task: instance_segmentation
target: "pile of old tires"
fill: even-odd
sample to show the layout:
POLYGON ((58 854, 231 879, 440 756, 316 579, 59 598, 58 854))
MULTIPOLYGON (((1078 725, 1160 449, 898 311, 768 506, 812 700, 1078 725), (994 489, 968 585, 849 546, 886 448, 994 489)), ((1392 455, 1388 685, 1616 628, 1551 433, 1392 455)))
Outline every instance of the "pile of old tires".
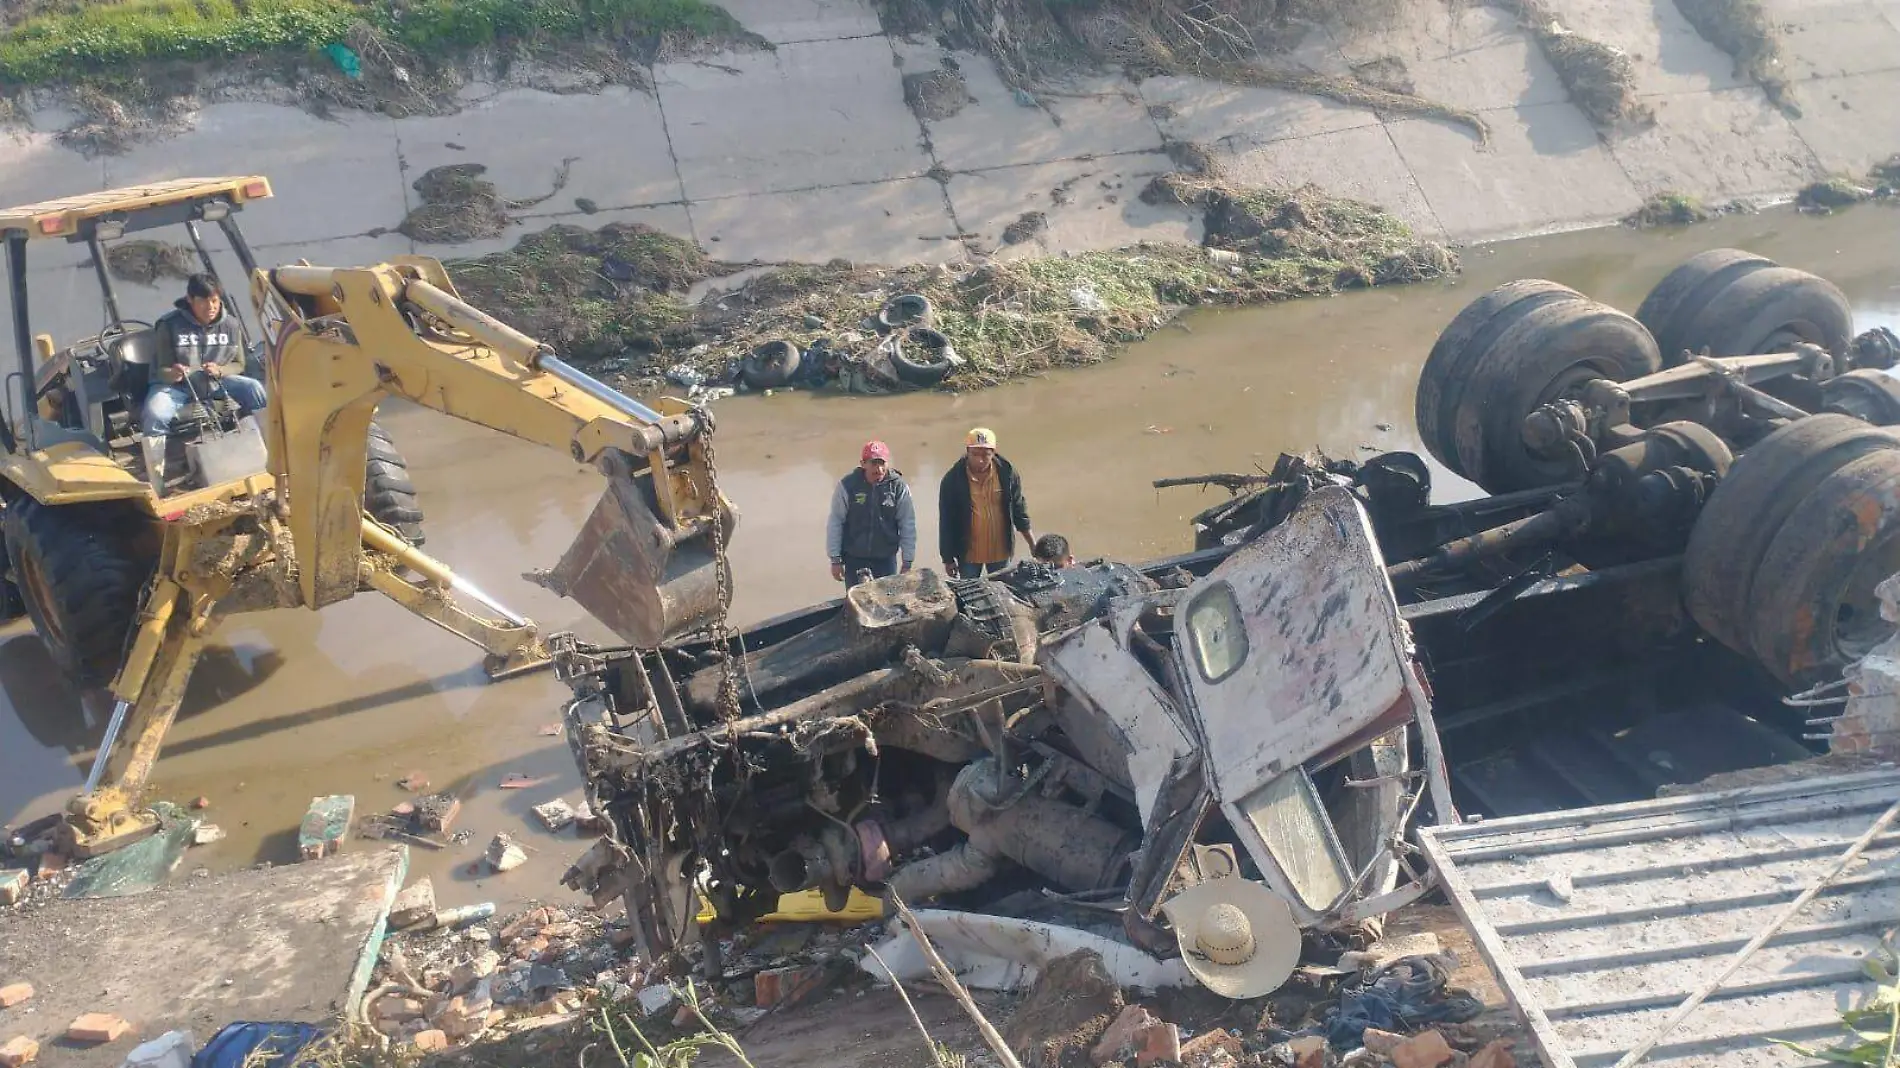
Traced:
MULTIPOLYGON (((1900 569, 1900 431, 1900 380, 1871 367, 1808 384, 1796 405, 1814 413, 1744 447, 1695 522, 1684 557, 1683 597, 1691 616, 1715 640, 1752 658, 1790 685, 1827 681, 1895 629, 1879 616, 1875 585, 1900 569)), ((1841 360, 1853 345, 1851 308, 1842 292, 1826 280, 1739 249, 1715 249, 1690 259, 1659 281, 1632 317, 1552 281, 1522 280, 1500 286, 1463 309, 1439 336, 1422 371, 1415 399, 1418 430, 1429 452, 1454 472, 1497 494, 1554 485, 1568 469, 1529 452, 1521 439, 1525 416, 1595 377, 1623 382, 1683 363, 1696 353, 1729 356, 1788 351, 1797 343, 1815 344, 1841 360)))

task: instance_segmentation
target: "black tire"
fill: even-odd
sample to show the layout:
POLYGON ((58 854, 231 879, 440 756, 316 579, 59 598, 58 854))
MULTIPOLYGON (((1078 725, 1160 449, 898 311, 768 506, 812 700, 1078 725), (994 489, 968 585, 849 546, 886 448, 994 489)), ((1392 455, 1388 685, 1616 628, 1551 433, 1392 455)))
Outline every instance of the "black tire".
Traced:
MULTIPOLYGON (((1817 276, 1755 258, 1737 259, 1714 271, 1672 305, 1667 319, 1649 325, 1671 366, 1681 362, 1686 352, 1731 356, 1786 351, 1799 342, 1816 344, 1836 357, 1845 356, 1852 341, 1852 311, 1845 295, 1833 284, 1817 276)), ((1671 283, 1666 277, 1659 290, 1671 283)))
POLYGON ((1749 655, 1757 655, 1751 635, 1758 610, 1758 586, 1762 591, 1783 581, 1764 561, 1793 515, 1808 508, 1808 499, 1832 473, 1871 454, 1900 449, 1900 435, 1844 415, 1825 413, 1797 421, 1773 433, 1742 453, 1717 487, 1691 529, 1683 565, 1683 597, 1689 613, 1704 630, 1728 648, 1749 655))
POLYGON ((1900 423, 1900 380, 1880 370, 1857 369, 1827 380, 1820 385, 1823 411, 1847 415, 1878 426, 1892 426, 1900 423))
POLYGON ((1773 261, 1741 249, 1719 248, 1700 253, 1672 270, 1646 296, 1634 315, 1656 339, 1664 366, 1675 366, 1683 362, 1683 353, 1688 346, 1681 342, 1689 316, 1683 316, 1683 308, 1700 308, 1710 296, 1738 278, 1761 268, 1777 266, 1773 261))
POLYGON ((118 670, 152 565, 136 557, 115 529, 115 522, 130 521, 122 514, 86 505, 47 507, 23 496, 7 506, 4 525, 10 564, 28 613, 51 659, 68 678, 82 687, 108 684, 118 670))
POLYGON ((1566 465, 1533 457, 1522 444, 1523 420, 1542 404, 1560 398, 1590 378, 1625 380, 1655 372, 1661 363, 1652 337, 1632 318, 1557 283, 1527 279, 1498 287, 1463 310, 1440 336, 1422 370, 1416 398, 1416 417, 1427 448, 1452 470, 1495 494, 1549 485, 1564 477, 1566 465))
POLYGON ((878 323, 886 330, 896 330, 911 326, 927 326, 933 317, 933 308, 929 300, 921 294, 909 293, 892 297, 883 304, 877 316, 878 323))
POLYGON ((1756 658, 1780 679, 1792 685, 1809 685, 1839 679, 1841 670, 1893 634, 1895 627, 1881 618, 1876 586, 1900 570, 1900 445, 1863 456, 1826 477, 1782 525, 1761 564, 1761 574, 1774 580, 1756 585, 1750 636, 1756 658))
POLYGON ((894 372, 899 378, 910 385, 921 387, 935 386, 948 376, 953 366, 950 358, 953 348, 947 337, 936 330, 914 326, 907 333, 908 345, 893 347, 891 355, 894 372))
POLYGON ((797 373, 802 362, 802 355, 796 346, 784 340, 773 340, 757 346, 742 362, 741 377, 747 387, 756 390, 779 388, 787 384, 797 373))
POLYGON ((425 541, 423 526, 424 516, 405 460, 384 429, 372 421, 369 429, 364 508, 373 518, 397 531, 410 545, 421 546, 425 541))

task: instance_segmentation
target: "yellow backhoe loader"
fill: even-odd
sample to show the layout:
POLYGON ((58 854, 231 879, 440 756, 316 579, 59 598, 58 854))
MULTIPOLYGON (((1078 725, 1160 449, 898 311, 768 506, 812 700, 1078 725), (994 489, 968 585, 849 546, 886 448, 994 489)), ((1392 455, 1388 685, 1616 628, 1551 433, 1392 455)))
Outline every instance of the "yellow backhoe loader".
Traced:
POLYGON ((440 262, 416 256, 358 269, 293 265, 261 270, 236 222, 244 206, 271 196, 263 176, 175 180, 0 210, 17 360, 9 374, 0 437, 8 614, 27 613, 57 662, 81 685, 108 682, 116 704, 84 789, 66 811, 66 846, 79 857, 106 852, 149 834, 156 825, 140 798, 199 652, 224 615, 284 607, 321 608, 370 589, 484 649, 489 675, 500 678, 547 664, 548 652, 536 627, 419 550, 421 516, 400 455, 372 417, 391 396, 558 450, 605 473, 609 487, 574 544, 540 582, 579 603, 628 642, 647 647, 690 632, 723 629, 731 589, 723 550, 738 517, 715 485, 709 413, 668 397, 649 408, 573 369, 547 348, 461 301, 440 262), (149 323, 123 318, 108 264, 108 246, 131 233, 182 226, 204 271, 217 275, 200 224, 216 223, 246 275, 259 335, 246 364, 266 383, 268 406, 243 418, 211 396, 181 414, 161 455, 139 440, 139 414, 160 343, 149 323), (104 305, 102 330, 62 346, 32 329, 28 300, 28 248, 57 239, 88 247, 104 305))

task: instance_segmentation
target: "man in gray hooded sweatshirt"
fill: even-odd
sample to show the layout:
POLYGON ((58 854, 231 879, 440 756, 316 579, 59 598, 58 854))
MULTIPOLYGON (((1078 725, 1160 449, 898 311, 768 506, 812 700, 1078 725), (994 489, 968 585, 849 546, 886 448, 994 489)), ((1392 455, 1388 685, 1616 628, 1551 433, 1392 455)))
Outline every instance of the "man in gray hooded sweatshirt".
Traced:
POLYGON ((255 379, 226 369, 244 367, 242 333, 238 319, 225 307, 219 285, 209 274, 194 274, 187 281, 185 297, 153 325, 159 345, 142 411, 141 430, 148 478, 157 493, 163 494, 166 436, 180 408, 195 401, 227 397, 237 405, 241 415, 249 415, 266 407, 265 387, 255 379))

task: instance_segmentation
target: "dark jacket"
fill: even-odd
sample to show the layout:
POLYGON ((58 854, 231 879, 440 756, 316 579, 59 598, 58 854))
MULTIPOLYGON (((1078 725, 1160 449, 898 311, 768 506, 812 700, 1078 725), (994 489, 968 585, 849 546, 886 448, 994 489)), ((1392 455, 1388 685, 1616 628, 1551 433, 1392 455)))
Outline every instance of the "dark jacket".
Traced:
POLYGON ((160 346, 157 365, 166 367, 181 363, 195 369, 211 363, 242 366, 244 356, 240 321, 227 309, 222 309, 219 318, 209 325, 200 325, 191 314, 188 301, 182 298, 175 302, 175 308, 158 319, 153 328, 160 346))
POLYGON ((915 560, 915 512, 910 489, 900 473, 892 471, 878 484, 872 486, 862 469, 855 469, 842 479, 834 496, 827 539, 829 556, 836 562, 848 557, 861 560, 882 559, 900 555, 906 567, 915 560))
MULTIPOLYGON (((945 475, 940 485, 939 520, 940 559, 962 561, 966 552, 972 511, 966 459, 960 459, 945 475)), ((994 459, 1010 528, 1026 535, 1032 528, 1021 483, 1012 465, 999 453, 994 459)), ((1015 540, 1010 538, 1010 559, 1014 558, 1015 540)))

